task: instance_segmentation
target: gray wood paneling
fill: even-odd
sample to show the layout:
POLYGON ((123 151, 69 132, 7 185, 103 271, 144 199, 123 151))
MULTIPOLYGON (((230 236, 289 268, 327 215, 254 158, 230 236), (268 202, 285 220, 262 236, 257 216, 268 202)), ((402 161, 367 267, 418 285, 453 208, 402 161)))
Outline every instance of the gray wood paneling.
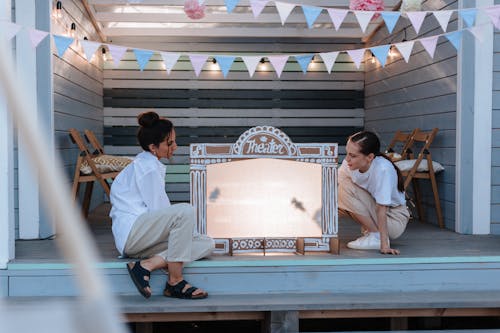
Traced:
MULTIPOLYGON (((377 64, 366 64, 365 81, 365 127, 378 133, 384 146, 388 144, 396 130, 410 131, 417 127, 427 131, 437 126, 440 130, 431 150, 433 158, 445 166, 445 171, 437 176, 441 204, 447 228, 454 228, 455 175, 456 93, 456 80, 457 68, 456 51, 452 45, 443 38, 440 38, 434 58, 432 60, 420 44, 416 42, 408 64, 400 57, 389 61, 383 69, 377 64)), ((418 36, 416 36, 412 27, 405 26, 404 22, 398 23, 394 34, 388 37, 386 29, 382 29, 371 39, 374 45, 400 42, 404 38, 405 32, 408 40, 442 33, 436 22, 427 17, 418 36)), ((433 223, 437 223, 431 189, 427 181, 420 181, 427 219, 433 223)), ((439 6, 439 8, 427 8, 434 10, 456 8, 456 1, 446 1, 438 4, 427 2, 424 6, 439 6)), ((452 31, 456 26, 456 15, 454 15, 447 31, 452 31)))

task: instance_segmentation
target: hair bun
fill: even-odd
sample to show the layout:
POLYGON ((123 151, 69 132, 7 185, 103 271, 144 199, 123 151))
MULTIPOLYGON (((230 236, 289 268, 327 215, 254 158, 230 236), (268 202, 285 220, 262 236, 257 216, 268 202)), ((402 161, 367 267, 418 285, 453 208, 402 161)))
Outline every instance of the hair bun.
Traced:
POLYGON ((156 112, 152 111, 148 111, 150 112, 145 112, 138 115, 138 124, 144 127, 151 127, 160 119, 159 115, 156 112))

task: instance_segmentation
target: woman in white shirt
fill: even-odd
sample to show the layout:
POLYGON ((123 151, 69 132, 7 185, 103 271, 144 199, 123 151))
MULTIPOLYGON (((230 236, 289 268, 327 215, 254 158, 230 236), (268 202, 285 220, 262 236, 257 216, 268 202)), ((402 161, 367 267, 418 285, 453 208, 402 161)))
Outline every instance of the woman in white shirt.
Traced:
POLYGON ((137 136, 139 142, 144 151, 138 154, 132 163, 127 166, 114 180, 111 189, 110 199, 112 206, 110 214, 112 221, 112 230, 118 251, 125 256, 141 259, 126 265, 132 280, 140 293, 147 298, 151 297, 150 274, 153 270, 162 269, 168 271, 168 279, 163 294, 170 297, 194 299, 204 298, 208 295, 206 291, 192 286, 183 278, 182 272, 184 263, 193 261, 211 254, 214 248, 214 242, 211 238, 195 233, 195 213, 193 207, 186 203, 171 205, 165 190, 166 167, 159 159, 164 158, 171 158, 177 147, 175 130, 172 123, 167 119, 159 117, 157 113, 151 111, 138 115, 138 121, 140 126, 137 136))
POLYGON ((390 239, 397 239, 404 231, 409 219, 409 213, 406 205, 402 174, 390 159, 380 152, 380 141, 374 133, 364 130, 349 137, 346 147, 346 156, 339 170, 339 191, 338 196, 339 208, 347 212, 356 221, 362 225, 362 229, 365 231, 363 236, 346 244, 349 248, 362 250, 377 249, 383 254, 400 254, 399 250, 390 248, 390 239))

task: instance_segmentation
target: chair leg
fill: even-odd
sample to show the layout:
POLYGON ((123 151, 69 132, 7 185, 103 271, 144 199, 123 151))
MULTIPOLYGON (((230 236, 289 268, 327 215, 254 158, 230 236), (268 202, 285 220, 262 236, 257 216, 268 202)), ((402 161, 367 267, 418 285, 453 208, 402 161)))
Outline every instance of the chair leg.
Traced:
POLYGON ((88 217, 89 210, 91 199, 94 181, 91 181, 86 183, 84 196, 82 204, 82 212, 85 219, 89 218, 88 217))
POLYGON ((421 200, 421 196, 419 187, 418 180, 414 178, 412 179, 412 183, 414 191, 415 203, 417 207, 418 214, 420 222, 424 222, 425 220, 425 215, 422 204, 421 200))
POLYGON ((440 228, 444 228, 444 223, 442 213, 439 196, 437 184, 434 173, 430 173, 430 179, 432 187, 434 198, 437 217, 440 228))

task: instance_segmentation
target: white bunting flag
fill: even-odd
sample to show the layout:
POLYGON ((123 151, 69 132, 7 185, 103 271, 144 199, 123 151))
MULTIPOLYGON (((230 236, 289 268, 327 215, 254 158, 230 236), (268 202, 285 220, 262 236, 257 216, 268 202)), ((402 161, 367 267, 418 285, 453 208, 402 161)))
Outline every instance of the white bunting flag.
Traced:
POLYGON ((197 77, 200 75, 202 69, 205 64, 207 59, 208 59, 208 55, 200 54, 189 54, 189 57, 194 70, 197 77))
POLYGON ((294 4, 279 2, 275 2, 276 7, 278 11, 281 21, 282 25, 283 25, 293 9, 294 9, 296 5, 294 4))
POLYGON ((348 50, 346 51, 349 55, 359 70, 361 62, 363 60, 365 49, 357 49, 353 50, 348 50))
POLYGON ((267 4, 269 0, 250 0, 250 4, 254 17, 257 18, 261 13, 267 4))
POLYGON ((127 47, 119 46, 111 44, 106 44, 108 47, 114 63, 115 68, 116 66, 117 68, 123 56, 127 50, 127 47))
POLYGON ((446 32, 449 21, 453 11, 449 10, 445 10, 443 11, 434 11, 433 13, 435 17, 439 23, 442 28, 444 32, 446 32))
POLYGON ((406 14, 408 17, 408 18, 412 24, 416 33, 418 34, 424 20, 427 13, 428 12, 423 11, 421 12, 406 12, 406 14))
POLYGON ((357 19, 363 33, 365 32, 368 25, 374 14, 374 12, 372 11, 354 11, 354 13, 357 19))
POLYGON ((180 57, 180 54, 176 53, 166 52, 162 52, 159 54, 161 54, 163 61, 165 65, 165 68, 167 72, 167 74, 170 74, 170 72, 177 62, 180 57))
POLYGON ((40 44, 42 40, 46 38, 48 36, 48 32, 43 31, 35 29, 29 28, 28 27, 28 32, 31 44, 32 47, 35 48, 40 44))
POLYGON ((94 54, 101 44, 99 43, 86 40, 80 40, 81 44, 84 51, 85 56, 87 60, 87 61, 91 61, 94 54))
POLYGON ((438 39, 439 36, 431 36, 433 37, 429 37, 421 39, 420 38, 420 42, 425 49, 428 53, 431 58, 435 57, 434 56, 435 51, 438 39))
POLYGON ((330 52, 326 53, 319 53, 322 59, 329 74, 330 74, 334 64, 338 56, 339 52, 330 52))
POLYGON ((475 26, 468 29, 471 34, 481 43, 484 41, 484 36, 486 35, 485 30, 486 29, 492 29, 492 27, 487 25, 481 25, 479 26, 475 26))
POLYGON ((0 31, 5 34, 7 42, 8 41, 12 39, 12 38, 16 36, 19 31, 21 30, 22 26, 18 24, 11 22, 0 22, 0 31))
POLYGON ((253 77, 255 71, 259 62, 262 58, 261 56, 243 56, 241 57, 246 66, 249 73, 250 77, 253 77))
POLYGON ((277 74, 278 78, 280 77, 285 65, 288 60, 289 56, 287 55, 276 55, 274 56, 269 56, 267 57, 273 66, 277 74))
POLYGON ((343 22, 345 18, 348 13, 348 10, 344 10, 328 8, 327 10, 330 17, 334 26, 337 31, 343 22))
POLYGON ((414 41, 409 41, 407 42, 399 43, 395 44, 396 47, 405 60, 406 63, 408 63, 414 45, 414 41))

